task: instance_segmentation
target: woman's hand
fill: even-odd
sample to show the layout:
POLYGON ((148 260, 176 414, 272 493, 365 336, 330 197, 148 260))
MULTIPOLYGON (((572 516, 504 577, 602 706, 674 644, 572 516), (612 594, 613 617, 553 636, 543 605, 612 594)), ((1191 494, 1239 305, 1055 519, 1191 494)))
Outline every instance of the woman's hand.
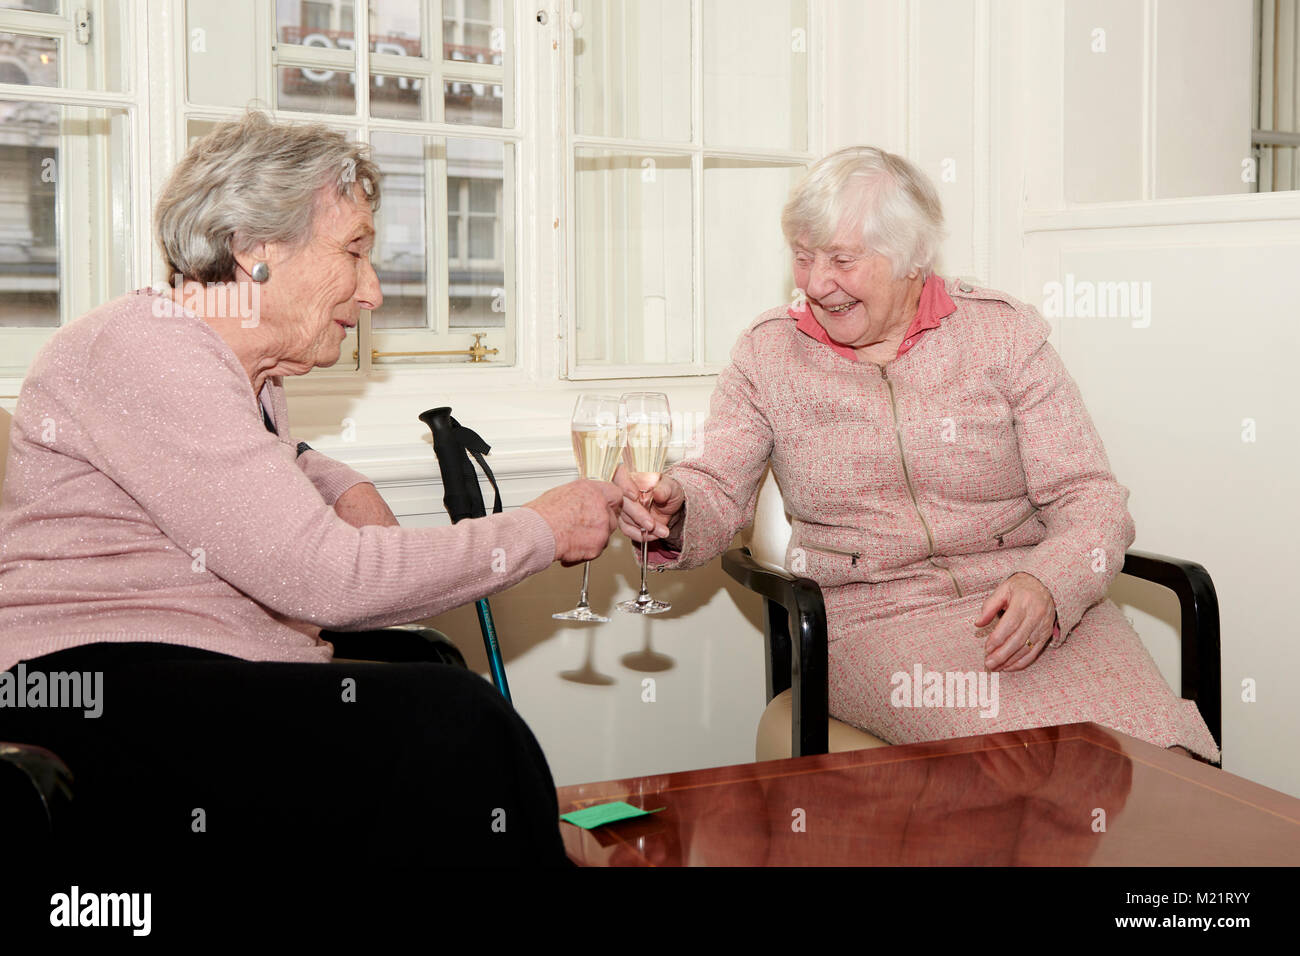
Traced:
POLYGON ((580 479, 550 490, 523 506, 539 513, 548 523, 556 539, 555 558, 567 567, 598 557, 607 545, 610 536, 617 526, 623 502, 621 489, 608 482, 580 479))
POLYGON ((679 523, 684 501, 684 489, 675 479, 663 475, 652 488, 644 487, 636 481, 623 465, 618 466, 612 480, 624 493, 623 510, 618 524, 627 537, 634 542, 651 541, 670 536, 670 527, 679 523), (647 493, 651 495, 648 509, 643 503, 647 493))
POLYGON ((1000 617, 999 622, 985 642, 986 669, 990 671, 1019 671, 1033 663, 1051 638, 1055 616, 1054 600, 1046 587, 1036 577, 1024 572, 1017 572, 1004 581, 985 601, 974 626, 981 628, 1000 617))

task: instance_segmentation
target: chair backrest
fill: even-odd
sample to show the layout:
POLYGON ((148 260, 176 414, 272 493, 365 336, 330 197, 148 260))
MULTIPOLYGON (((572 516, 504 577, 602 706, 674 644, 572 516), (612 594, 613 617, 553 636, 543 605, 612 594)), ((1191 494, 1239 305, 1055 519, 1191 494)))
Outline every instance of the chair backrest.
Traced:
POLYGON ((3 488, 5 469, 9 446, 9 439, 12 417, 7 410, 0 408, 0 492, 3 488))
POLYGON ((786 550, 792 533, 790 519, 785 509, 781 491, 770 467, 765 473, 760 486, 753 524, 749 532, 749 539, 746 543, 754 559, 760 563, 775 568, 784 568, 786 550))

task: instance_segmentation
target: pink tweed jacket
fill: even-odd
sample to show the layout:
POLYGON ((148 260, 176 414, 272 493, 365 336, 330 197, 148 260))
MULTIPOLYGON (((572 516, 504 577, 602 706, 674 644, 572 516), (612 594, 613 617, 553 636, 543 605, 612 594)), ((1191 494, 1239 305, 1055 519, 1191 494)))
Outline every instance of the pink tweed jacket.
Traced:
POLYGON ((785 566, 815 580, 824 588, 830 632, 832 713, 895 743, 1089 720, 1168 746, 1177 742, 1214 760, 1218 752, 1193 703, 1174 697, 1138 637, 1106 595, 1136 534, 1124 487, 1112 475, 1102 443, 1075 384, 1048 340, 1051 327, 1033 309, 999 292, 944 279, 955 310, 887 364, 854 361, 800 331, 786 307, 766 311, 742 334, 717 385, 697 453, 668 471, 686 490, 685 520, 672 540, 657 543, 654 563, 665 569, 698 567, 720 554, 753 518, 758 486, 770 462, 794 526, 785 566), (899 706, 890 685, 901 671, 982 672, 984 635, 972 625, 989 593, 1014 572, 1030 573, 1047 587, 1055 602, 1061 637, 1026 670, 1000 674, 1002 705, 997 717, 949 706, 914 712, 899 706))

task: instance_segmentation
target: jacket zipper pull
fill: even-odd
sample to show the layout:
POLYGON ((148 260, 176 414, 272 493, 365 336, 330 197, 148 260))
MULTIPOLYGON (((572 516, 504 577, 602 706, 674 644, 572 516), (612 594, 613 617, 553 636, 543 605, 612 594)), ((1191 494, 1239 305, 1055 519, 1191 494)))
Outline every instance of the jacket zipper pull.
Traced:
POLYGON ((857 552, 851 553, 851 567, 856 567, 858 561, 861 555, 857 552))

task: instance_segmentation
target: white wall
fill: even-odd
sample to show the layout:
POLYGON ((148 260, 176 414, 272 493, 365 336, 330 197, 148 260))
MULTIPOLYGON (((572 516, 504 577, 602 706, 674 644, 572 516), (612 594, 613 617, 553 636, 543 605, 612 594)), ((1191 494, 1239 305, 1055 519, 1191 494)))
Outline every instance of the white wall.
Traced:
MULTIPOLYGON (((1300 465, 1300 433, 1288 384, 1298 341, 1289 286, 1300 239, 1300 205, 1295 194, 1243 194, 1242 160, 1249 156, 1250 4, 1173 0, 1128 4, 1076 1, 994 4, 994 59, 1004 67, 992 88, 995 105, 1019 99, 1021 109, 995 107, 990 118, 994 208, 992 271, 1003 288, 1042 308, 1048 282, 1135 282, 1149 285, 1149 315, 1051 317, 1055 343, 1083 392, 1119 479, 1129 488, 1139 547, 1201 562, 1215 580, 1221 612, 1224 767, 1235 773, 1290 793, 1300 793, 1300 760, 1281 742, 1300 730, 1300 703, 1288 692, 1300 670, 1289 592, 1300 509, 1285 491, 1285 477, 1300 465), (1087 45, 1097 25, 1106 28, 1107 54, 1093 54, 1087 45), (1257 683, 1257 701, 1243 702, 1243 681, 1257 683)), ((1161 592, 1125 581, 1114 592, 1176 688, 1178 671, 1177 606, 1161 592)))

